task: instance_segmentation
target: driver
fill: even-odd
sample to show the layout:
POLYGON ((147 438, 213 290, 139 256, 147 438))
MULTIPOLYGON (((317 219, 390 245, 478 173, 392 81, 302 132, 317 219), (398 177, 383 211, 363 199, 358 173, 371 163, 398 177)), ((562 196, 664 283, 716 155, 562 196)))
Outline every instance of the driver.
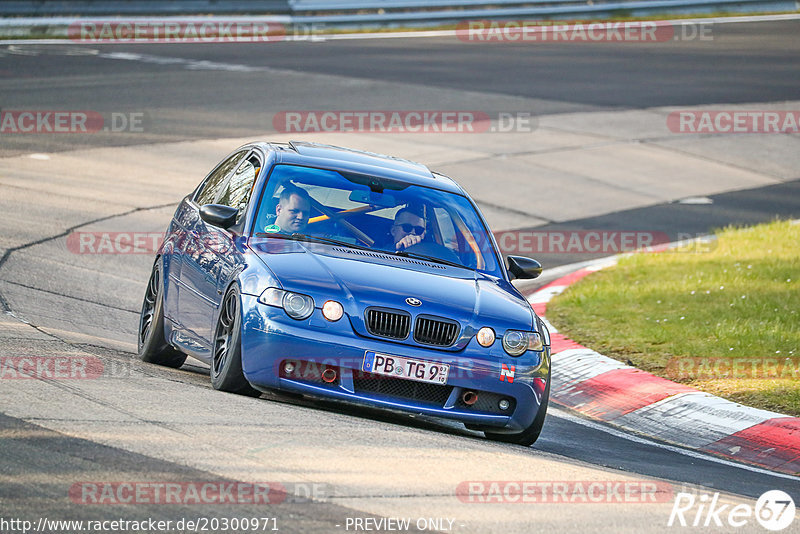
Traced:
POLYGON ((290 184, 285 187, 281 193, 278 203, 275 208, 276 216, 273 224, 278 227, 275 230, 288 233, 303 232, 307 226, 311 208, 311 200, 307 191, 299 187, 290 184))
POLYGON ((392 243, 396 250, 406 249, 421 242, 424 239, 426 231, 426 222, 420 212, 409 207, 404 207, 395 214, 395 219, 390 231, 392 239, 392 243))

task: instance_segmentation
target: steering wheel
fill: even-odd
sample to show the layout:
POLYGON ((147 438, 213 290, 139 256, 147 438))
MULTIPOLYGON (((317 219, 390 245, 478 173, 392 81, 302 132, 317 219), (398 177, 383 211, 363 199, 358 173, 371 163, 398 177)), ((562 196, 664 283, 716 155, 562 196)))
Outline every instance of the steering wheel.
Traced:
POLYGON ((459 264, 463 264, 463 263, 455 252, 448 248, 442 245, 432 241, 426 241, 424 240, 404 250, 414 253, 433 257, 459 264))
MULTIPOLYGON (((312 197, 311 200, 312 205, 326 217, 326 219, 333 220, 336 224, 341 223, 347 231, 360 241, 364 243, 368 246, 374 245, 375 241, 368 235, 344 218, 344 215, 338 214, 333 210, 326 207, 312 197)), ((319 221, 309 221, 309 224, 313 224, 319 221)))

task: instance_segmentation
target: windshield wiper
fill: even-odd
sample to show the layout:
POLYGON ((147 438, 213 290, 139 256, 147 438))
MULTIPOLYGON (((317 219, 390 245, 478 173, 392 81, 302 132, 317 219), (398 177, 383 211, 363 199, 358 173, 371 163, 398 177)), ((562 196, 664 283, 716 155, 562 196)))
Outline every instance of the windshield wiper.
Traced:
POLYGON ((258 232, 254 235, 258 237, 272 237, 300 241, 317 242, 365 250, 372 250, 370 248, 327 237, 311 235, 297 232, 291 234, 279 233, 268 233, 258 232))
POLYGON ((379 253, 391 255, 395 255, 428 261, 435 263, 456 267, 468 269, 465 265, 447 260, 404 250, 400 250, 393 253, 385 250, 378 250, 368 247, 354 244, 331 238, 300 233, 295 232, 291 234, 279 233, 268 233, 258 232, 254 234, 258 237, 272 237, 299 241, 318 242, 379 253))
POLYGON ((447 260, 432 256, 425 255, 405 250, 397 250, 394 254, 399 256, 408 257, 424 260, 456 267, 469 269, 465 265, 447 260))

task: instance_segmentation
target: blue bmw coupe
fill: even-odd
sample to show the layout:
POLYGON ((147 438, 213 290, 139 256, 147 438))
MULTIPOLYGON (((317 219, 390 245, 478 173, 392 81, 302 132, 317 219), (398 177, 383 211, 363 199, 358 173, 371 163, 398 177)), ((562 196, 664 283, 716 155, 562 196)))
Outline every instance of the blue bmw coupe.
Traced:
POLYGON ((529 445, 538 438, 545 418, 550 388, 550 344, 548 330, 510 280, 537 277, 543 268, 535 260, 509 255, 507 266, 487 225, 472 199, 456 182, 417 163, 371 153, 303 142, 261 143, 246 144, 225 158, 178 206, 156 258, 144 297, 138 333, 139 356, 144 361, 179 368, 189 355, 209 364, 214 389, 255 396, 266 390, 281 390, 309 396, 455 420, 496 440, 529 445))

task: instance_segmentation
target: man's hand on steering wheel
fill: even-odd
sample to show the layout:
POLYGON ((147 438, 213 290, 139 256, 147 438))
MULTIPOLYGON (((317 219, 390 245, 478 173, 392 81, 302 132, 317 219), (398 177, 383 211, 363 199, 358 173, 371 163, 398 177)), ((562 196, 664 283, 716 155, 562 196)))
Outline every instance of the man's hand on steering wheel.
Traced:
POLYGON ((421 242, 424 236, 419 235, 409 234, 402 238, 401 240, 397 242, 395 246, 397 251, 401 250, 406 249, 417 244, 421 242))

